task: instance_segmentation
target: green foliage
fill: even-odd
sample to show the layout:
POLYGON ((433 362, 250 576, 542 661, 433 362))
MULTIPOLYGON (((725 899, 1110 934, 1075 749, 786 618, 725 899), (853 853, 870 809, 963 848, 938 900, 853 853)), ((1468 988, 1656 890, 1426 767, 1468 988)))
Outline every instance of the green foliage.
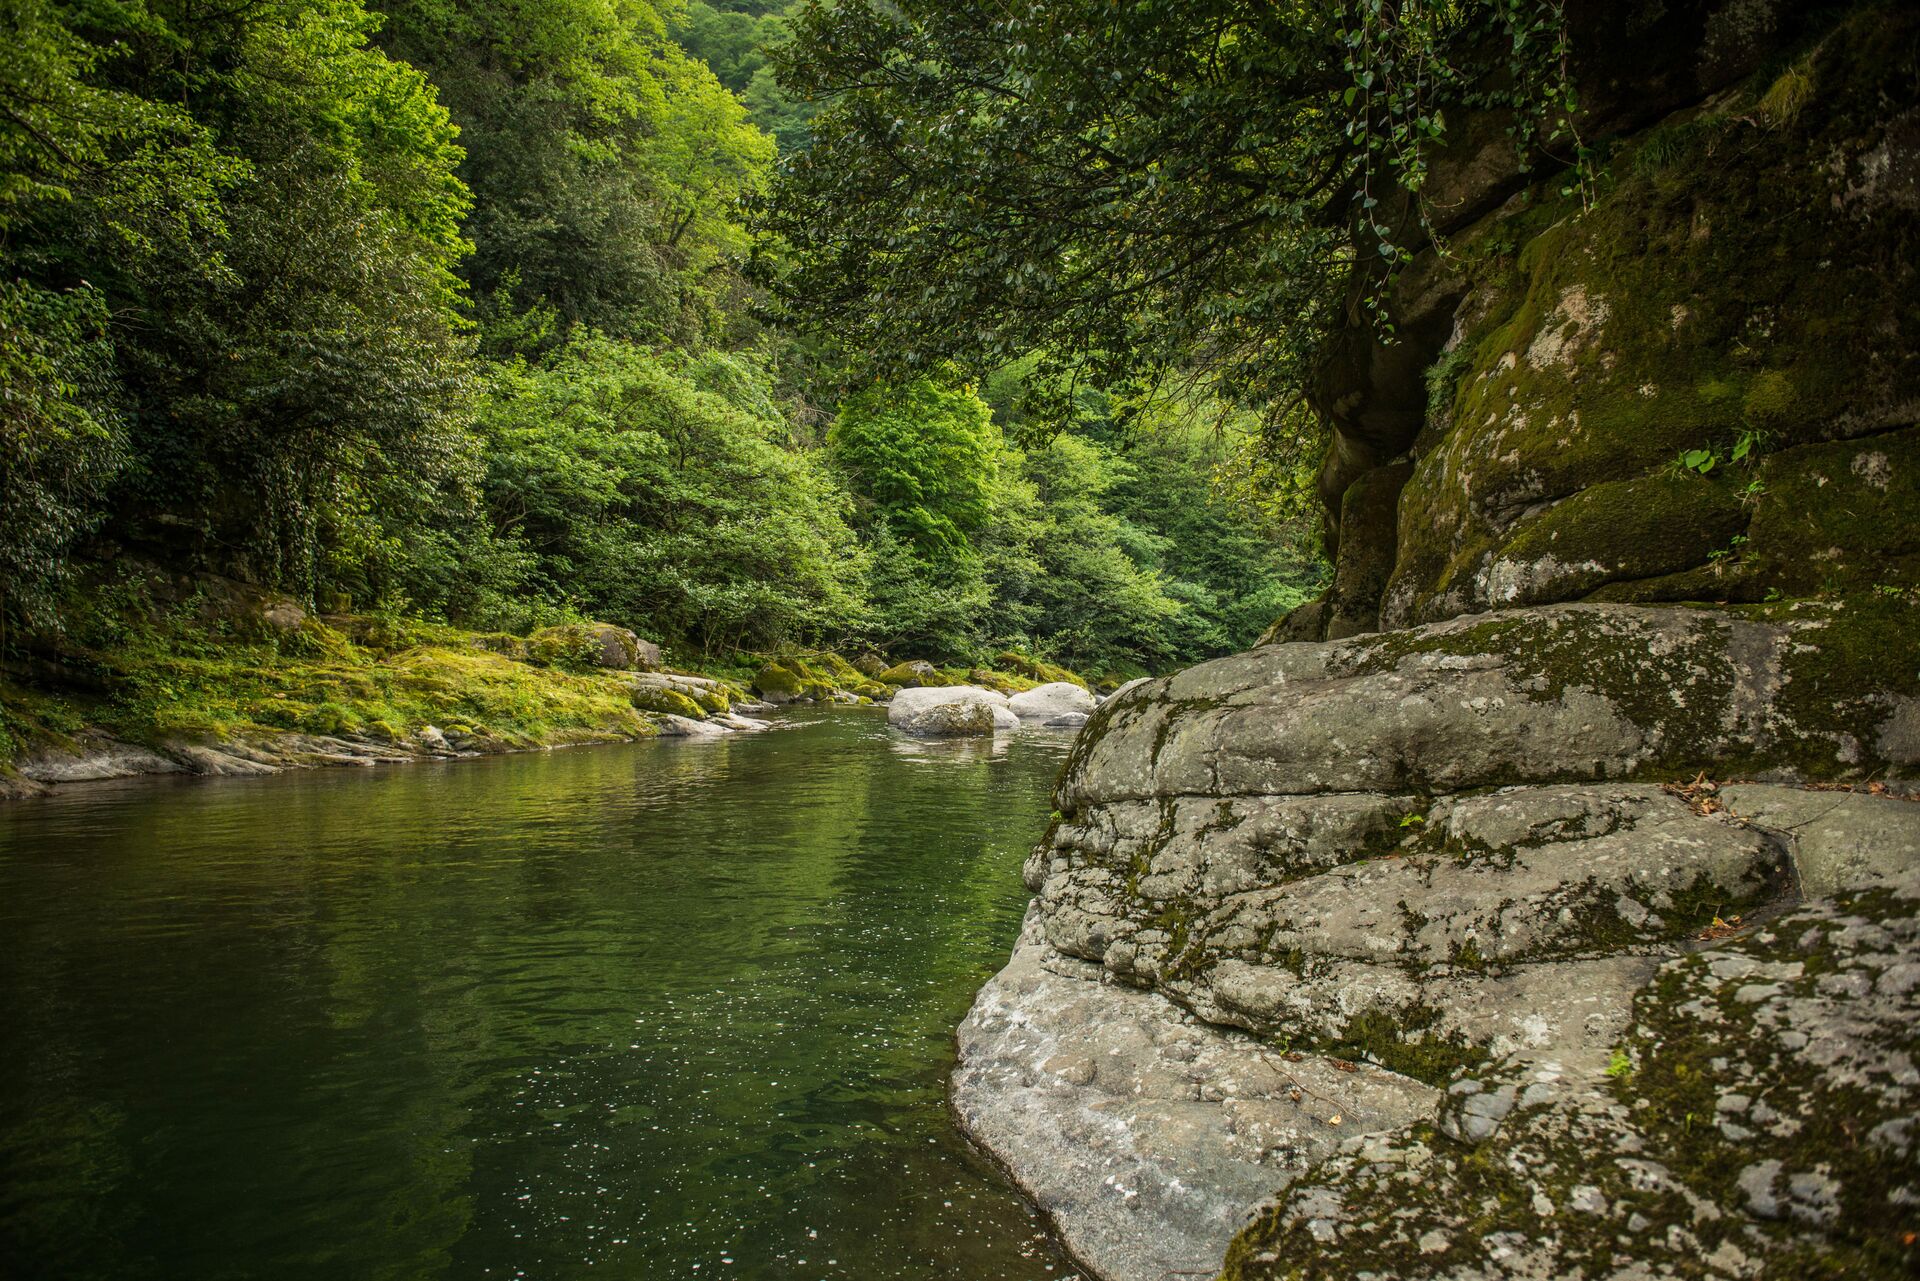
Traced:
POLYGON ((0 403, 0 561, 0 619, 17 618, 30 624, 44 622, 71 543, 100 523, 104 494, 124 460, 125 424, 111 362, 112 348, 105 335, 108 316, 97 291, 83 286, 61 295, 21 282, 0 280, 0 403))
MULTIPOLYGON (((770 59, 817 16, 804 4, 614 0, 314 0, 207 8, 163 0, 49 0, 0 15, 0 386, 0 622, 47 636, 86 613, 62 582, 124 549, 355 617, 351 639, 314 626, 275 639, 283 660, 346 662, 344 644, 400 654, 442 622, 487 627, 480 649, 506 658, 544 652, 537 630, 591 616, 709 655, 845 640, 961 663, 1008 647, 1113 673, 1166 664, 1248 641, 1276 609, 1272 520, 1238 507, 1265 484, 1250 471, 1226 484, 1221 453, 1159 434, 1154 409, 1077 376, 1070 361, 1030 355, 992 393, 1025 450, 1009 449, 985 400, 936 363, 836 401, 830 388, 850 361, 839 343, 769 335, 736 263, 750 245, 740 208, 763 187, 775 153, 757 118, 791 151, 805 146, 811 105, 775 82, 770 59), (1048 425, 1062 404, 1078 436, 1055 438, 1048 425)), ((308 727, 345 725, 363 696, 340 690, 310 701, 308 727)))
POLYGON ((468 159, 460 171, 475 193, 476 209, 468 230, 476 246, 466 276, 482 300, 490 347, 497 351, 525 350, 522 314, 551 312, 564 326, 582 324, 645 341, 696 342, 722 321, 714 311, 726 292, 725 260, 747 246, 734 206, 759 186, 774 154, 772 142, 746 120, 743 107, 701 62, 688 57, 668 34, 669 7, 640 0, 488 0, 455 6, 439 0, 383 0, 387 47, 430 74, 460 125, 468 159))
POLYGON ((900 382, 944 358, 985 370, 1036 352, 1109 388, 1166 371, 1212 370, 1230 395, 1249 401, 1285 401, 1305 383, 1323 336, 1347 315, 1347 292, 1374 304, 1427 221, 1421 198, 1426 153, 1445 136, 1448 111, 1493 97, 1514 104, 1518 146, 1564 130, 1569 115, 1559 6, 1515 1, 1285 6, 1242 0, 1200 4, 1019 3, 850 0, 806 7, 794 18, 794 39, 772 51, 784 85, 799 97, 830 103, 813 121, 813 144, 784 167, 762 221, 786 248, 767 262, 782 298, 801 322, 839 332, 876 372, 900 382))
POLYGON ((827 439, 834 455, 851 476, 854 489, 878 520, 924 555, 935 560, 965 557, 968 535, 986 523, 1001 442, 987 406, 969 388, 948 386, 927 377, 898 389, 872 388, 844 401, 827 439))
POLYGON ((705 61, 721 84, 740 96, 752 121, 775 139, 780 151, 788 154, 805 146, 809 137, 808 124, 814 112, 810 104, 792 99, 779 83, 768 61, 768 51, 790 38, 790 18, 802 9, 806 0, 795 0, 782 4, 717 7, 699 0, 691 0, 682 19, 672 27, 675 36, 691 55, 705 61))
POLYGON ((765 646, 790 637, 819 635, 857 615, 863 558, 847 525, 848 504, 818 457, 783 448, 784 423, 770 410, 764 372, 741 358, 710 356, 695 361, 587 334, 535 367, 505 367, 478 421, 485 454, 485 500, 492 527, 529 549, 535 562, 528 586, 547 601, 572 601, 593 615, 710 650, 765 646))

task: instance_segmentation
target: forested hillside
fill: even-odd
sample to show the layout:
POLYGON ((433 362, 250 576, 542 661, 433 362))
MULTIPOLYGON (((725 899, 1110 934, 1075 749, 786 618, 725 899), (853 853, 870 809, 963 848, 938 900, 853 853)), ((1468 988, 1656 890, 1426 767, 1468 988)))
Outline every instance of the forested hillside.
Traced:
POLYGON ((752 231, 753 210, 781 156, 805 149, 814 105, 779 87, 766 50, 787 37, 783 5, 569 0, 313 0, 213 8, 164 0, 49 0, 5 6, 0 85, 0 615, 10 650, 101 644, 100 603, 126 600, 112 627, 137 626, 154 574, 209 574, 292 596, 310 609, 517 632, 581 617, 619 623, 693 660, 798 645, 872 648, 958 662, 1012 646, 1094 672, 1133 673, 1236 648, 1317 587, 1311 549, 1261 480, 1246 422, 1195 391, 1151 400, 1050 385, 1073 409, 1040 428, 1025 408, 1050 389, 1044 356, 899 374, 819 325, 803 340, 777 325, 759 279, 782 272, 784 240, 752 231))

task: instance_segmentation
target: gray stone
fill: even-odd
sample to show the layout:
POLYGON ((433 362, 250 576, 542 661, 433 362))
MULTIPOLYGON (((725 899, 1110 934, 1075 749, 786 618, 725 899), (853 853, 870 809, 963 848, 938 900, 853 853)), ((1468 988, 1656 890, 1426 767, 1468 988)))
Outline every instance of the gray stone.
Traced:
POLYGON ((1020 719, 1045 720, 1068 714, 1090 714, 1096 707, 1091 694, 1081 686, 1067 682, 1050 682, 1011 696, 1007 705, 1020 719))
POLYGON ((181 763, 143 747, 102 739, 82 741, 68 748, 46 748, 14 761, 15 770, 23 777, 39 784, 61 784, 112 779, 141 775, 180 772, 186 768, 181 763))
MULTIPOLYGON (((1884 748, 1902 705, 1866 692, 1842 721, 1797 668, 1839 616, 1815 606, 1766 621, 1708 610, 1583 605, 1524 610, 1347 641, 1268 646, 1136 685, 1103 705, 1056 789, 1057 818, 1022 870, 1036 903, 1012 965, 985 989, 965 1031, 955 1099, 971 1133, 1015 1172, 1093 1271, 1111 1277, 1213 1269, 1204 1244, 1248 1183, 1238 1171, 1205 1175, 1216 1193, 1184 1207, 1165 1171, 1218 1171, 1236 1140, 1166 1102, 1149 1068, 1230 1045, 1347 1064, 1417 1095, 1440 1137, 1403 1125, 1320 1155, 1313 1188, 1294 1189, 1254 1235, 1245 1275, 1282 1276, 1287 1258, 1337 1277, 1420 1259, 1419 1276, 1566 1276, 1587 1266, 1549 1227, 1578 1220, 1633 1234, 1673 1220, 1671 1197, 1702 1222, 1737 1211, 1648 1155, 1661 1138, 1619 1099, 1618 1051, 1659 1020, 1647 993, 1684 1005, 1656 975, 1695 951, 1721 1024, 1772 1020, 1763 1041, 1831 1072, 1853 1049, 1841 1002, 1909 1002, 1920 989, 1920 963, 1890 950, 1829 972, 1718 940, 1792 906, 1796 893, 1894 875, 1913 860, 1907 802, 1768 786, 1726 787, 1731 814, 1661 783, 1722 759, 1782 771, 1813 760, 1841 774, 1901 766, 1884 748), (1568 1178, 1518 1177, 1499 1205, 1514 1222, 1483 1232, 1458 1144, 1558 1165, 1568 1178), (1191 1029, 1161 1052, 1160 1025, 1191 1029), (1380 1248, 1345 1253, 1348 1238, 1380 1248)), ((1738 1073, 1696 1123, 1727 1143, 1769 1144, 1779 1128, 1769 1074, 1795 1071, 1777 1058, 1738 1073)), ((1850 1217, 1848 1175, 1786 1156, 1766 1191, 1793 1224, 1825 1231, 1850 1217)), ((1252 1118, 1274 1102, 1255 1070, 1187 1076, 1178 1099, 1252 1118)), ((1758 1248, 1690 1226, 1673 1251, 1758 1248)), ((1871 1110, 1888 1146, 1914 1141, 1893 1110, 1871 1110)), ((1920 1074, 1878 1061, 1864 1071, 1920 1085, 1920 1074)), ((1837 1114, 1832 1102, 1801 1110, 1798 1125, 1837 1114)))
POLYGON ((896 726, 909 733, 930 736, 989 735, 994 732, 994 708, 984 703, 968 702, 943 702, 929 706, 909 717, 902 717, 896 726))
POLYGON ((1706 610, 1579 604, 1522 610, 1329 643, 1275 645, 1199 665, 1136 690, 1109 710, 1101 738, 1076 759, 1060 790, 1063 811, 1123 799, 1192 795, 1300 795, 1325 792, 1447 791, 1564 779, 1615 780, 1673 768, 1678 762, 1733 757, 1790 762, 1826 758, 1836 771, 1865 770, 1875 750, 1893 753, 1877 763, 1898 770, 1920 764, 1886 729, 1901 713, 1888 701, 1865 723, 1842 726, 1784 702, 1782 672, 1834 622, 1819 616, 1768 624, 1706 610))
POLYGON ((1883 882, 1920 867, 1920 802, 1852 792, 1815 790, 1767 784, 1741 784, 1724 786, 1719 796, 1732 813, 1787 840, 1804 894, 1821 896, 1883 882))
POLYGON ((418 743, 423 750, 434 755, 456 755, 455 749, 449 744, 443 731, 438 726, 428 725, 421 728, 416 736, 418 743))
POLYGON ((969 686, 904 688, 889 701, 888 724, 906 733, 931 736, 985 734, 1019 725, 1018 718, 1004 706, 1005 696, 990 690, 969 686))
POLYGON ((1389 1072, 1280 1051, 1247 1037, 1209 1028, 1161 997, 1099 982, 1094 968, 1060 956, 1045 944, 1037 909, 1031 911, 1011 963, 983 989, 958 1035, 959 1057, 951 1098, 963 1129, 1004 1162, 1015 1180, 1055 1222, 1075 1256, 1109 1281, 1159 1281, 1173 1275, 1209 1275, 1250 1209, 1317 1159, 1362 1135, 1410 1123, 1432 1111, 1437 1092, 1389 1072))
POLYGON ((1427 1040, 1460 1039, 1498 1053, 1526 1049, 1589 1057, 1621 1026, 1628 997, 1652 970, 1644 956, 1592 953, 1657 949, 1740 907, 1776 895, 1786 883, 1780 851, 1766 836, 1721 816, 1704 816, 1659 788, 1618 784, 1522 788, 1432 802, 1370 793, 1126 801, 1091 808, 1058 825, 1027 865, 1028 884, 1040 895, 1049 942, 1066 954, 1099 963, 1117 979, 1158 989, 1212 1020, 1267 1034, 1340 1041, 1349 1021, 1369 1013, 1388 1016, 1427 1040), (1182 921, 1177 934, 1163 927, 1170 915, 1182 921))
POLYGON ((656 725, 658 736, 672 738, 707 739, 723 737, 729 732, 730 727, 724 725, 716 719, 695 720, 687 717, 664 713, 656 715, 656 725))
POLYGON ((1369 1151, 1343 1150, 1295 1182, 1237 1243, 1231 1281, 1288 1276, 1280 1261, 1311 1261, 1316 1276, 1365 1276, 1378 1259, 1419 1259, 1391 1274, 1406 1281, 1482 1281, 1491 1278, 1910 1276, 1920 1212, 1920 1148, 1912 1123, 1920 1098, 1912 1035, 1920 997, 1881 991, 1873 981, 1920 947, 1920 877, 1910 874, 1787 913, 1758 930, 1665 963, 1658 980, 1636 997, 1620 1070, 1604 1073, 1517 1062, 1450 1088, 1440 1114, 1440 1132, 1481 1147, 1472 1157, 1406 1129, 1378 1137, 1369 1151), (1698 1101, 1705 1095, 1740 1125, 1703 1126, 1698 1101), (1777 978, 1758 1002, 1741 995, 1755 974, 1777 978), (1835 975, 1866 977, 1866 983, 1826 983, 1835 975), (1450 1242, 1443 1254, 1421 1244, 1437 1237, 1450 1242))

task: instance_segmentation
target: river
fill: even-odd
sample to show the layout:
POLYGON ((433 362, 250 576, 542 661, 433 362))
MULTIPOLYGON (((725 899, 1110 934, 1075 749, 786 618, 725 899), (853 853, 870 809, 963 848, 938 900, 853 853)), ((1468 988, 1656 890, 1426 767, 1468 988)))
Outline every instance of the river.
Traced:
POLYGON ((369 770, 322 770, 243 780, 131 780, 0 807, 0 1277, 862 1279, 866 1281, 1039 1281, 1069 1274, 1024 1202, 955 1132, 943 1102, 954 1028, 978 984, 1006 959, 1025 903, 1018 865, 1042 829, 1068 736, 1027 730, 998 743, 903 741, 874 710, 791 713, 777 732, 704 742, 658 742, 369 770))

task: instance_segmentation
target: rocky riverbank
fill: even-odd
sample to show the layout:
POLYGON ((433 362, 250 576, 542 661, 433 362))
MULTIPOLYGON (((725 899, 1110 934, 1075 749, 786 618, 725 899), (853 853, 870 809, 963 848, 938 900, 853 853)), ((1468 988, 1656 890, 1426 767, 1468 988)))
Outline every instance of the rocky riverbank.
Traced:
POLYGON ((1026 866, 1035 904, 1011 964, 985 987, 961 1030, 952 1099, 962 1123, 1044 1207, 1090 1272, 1109 1281, 1569 1278, 1910 1278, 1920 1262, 1920 698, 1920 314, 1912 308, 1920 227, 1920 17, 1871 4, 1809 20, 1791 6, 1701 0, 1627 17, 1616 6, 1568 5, 1595 174, 1542 181, 1517 169, 1497 118, 1457 119, 1425 185, 1446 244, 1416 253, 1387 300, 1394 338, 1359 320, 1330 343, 1311 401, 1333 437, 1320 478, 1335 572, 1329 593, 1279 622, 1260 647, 1127 690, 1094 713, 1057 788, 1057 818, 1026 866))
POLYGON ((117 606, 97 608, 66 633, 25 638, 0 667, 0 799, 34 795, 57 786, 147 774, 252 775, 302 768, 403 763, 655 737, 708 737, 768 729, 760 714, 785 704, 885 704, 908 692, 895 721, 911 733, 973 732, 970 727, 904 723, 905 707, 948 708, 975 698, 996 703, 1001 717, 1074 725, 1096 705, 1081 677, 1022 654, 1003 652, 991 666, 940 669, 922 659, 891 663, 873 654, 854 660, 823 652, 737 657, 726 676, 671 669, 659 646, 616 624, 576 621, 523 635, 473 632, 418 620, 356 615, 315 615, 283 596, 212 576, 168 576, 153 572, 117 606))
POLYGON ((200 629, 145 635, 114 651, 44 648, 0 687, 5 732, 0 764, 0 798, 34 795, 57 786, 149 774, 258 775, 303 768, 406 763, 662 736, 708 736, 769 728, 750 713, 767 708, 738 685, 705 675, 661 669, 658 649, 624 629, 601 624, 557 626, 523 637, 352 618, 314 619, 286 600, 235 591, 253 625, 238 634, 200 629))
POLYGON ((1788 1259, 1848 1258, 1868 1277, 1912 1264, 1920 1152, 1906 1122, 1920 1101, 1913 1037, 1920 968, 1912 937, 1920 899, 1920 804, 1867 786, 1920 768, 1920 698, 1881 686, 1881 663, 1920 671, 1920 639, 1889 610, 1805 607, 1758 613, 1569 604, 1328 643, 1274 645, 1138 686, 1096 713, 1058 787, 1059 816, 1026 867, 1036 901, 1012 963, 984 989, 961 1031, 953 1101, 963 1124, 1053 1217, 1076 1256, 1109 1281, 1211 1274, 1258 1206, 1282 1195, 1234 1245, 1231 1276, 1349 1278, 1379 1257, 1404 1258, 1394 1276, 1592 1276, 1597 1253, 1669 1276, 1674 1255, 1709 1259, 1702 1276, 1790 1275, 1788 1259), (1696 760, 1760 779, 1855 778, 1862 790, 1807 790, 1790 782, 1663 784, 1696 760))

